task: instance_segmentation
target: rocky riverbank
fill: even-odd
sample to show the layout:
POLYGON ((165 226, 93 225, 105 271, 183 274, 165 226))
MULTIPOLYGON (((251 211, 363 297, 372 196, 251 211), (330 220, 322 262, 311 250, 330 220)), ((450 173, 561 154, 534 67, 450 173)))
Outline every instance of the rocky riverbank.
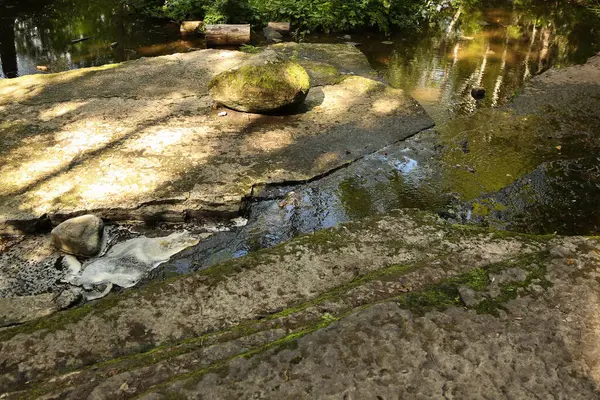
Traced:
POLYGON ((163 220, 176 225, 150 231, 150 238, 163 236, 170 244, 169 255, 216 231, 228 229, 228 218, 238 217, 255 188, 267 184, 310 181, 434 124, 415 100, 379 81, 365 58, 355 47, 346 45, 288 44, 272 46, 259 53, 209 50, 44 76, 28 76, 0 83, 0 132, 5 138, 0 150, 6 156, 0 170, 0 235, 31 234, 4 238, 0 255, 0 293, 6 308, 0 325, 12 325, 77 303, 81 297, 80 283, 86 282, 89 299, 111 290, 106 286, 136 276, 131 285, 164 258, 143 251, 143 229, 107 226, 104 246, 97 263, 84 257, 77 259, 57 253, 45 231, 67 218, 91 212, 108 222, 139 220, 153 225, 163 220), (241 71, 240 66, 260 66, 280 60, 294 60, 309 73, 311 87, 307 99, 289 115, 275 114, 263 115, 216 109, 208 89, 212 78, 224 71, 241 71), (171 233, 190 229, 195 235, 178 242, 166 237, 171 233), (94 278, 77 276, 81 270, 97 270, 94 278), (130 239, 137 242, 110 250, 117 242, 130 239))
POLYGON ((203 272, 152 285, 0 332, 1 390, 9 393, 6 398, 79 398, 91 396, 105 398, 169 398, 176 395, 194 398, 260 397, 277 398, 299 395, 309 398, 356 396, 377 393, 385 399, 391 395, 474 398, 493 396, 561 393, 572 398, 589 398, 598 395, 597 355, 594 349, 599 330, 594 315, 600 302, 597 295, 600 244, 596 239, 531 236, 491 232, 482 229, 453 226, 428 213, 405 211, 304 236, 278 247, 220 265, 203 272))
MULTIPOLYGON (((528 180, 545 160, 558 166, 561 176, 570 176, 571 166, 596 148, 599 65, 597 56, 583 66, 568 68, 534 79, 510 110, 496 110, 451 122, 460 127, 450 134, 425 132, 409 142, 410 150, 386 145, 428 126, 431 122, 413 100, 373 79, 367 63, 349 46, 283 45, 274 50, 305 65, 313 83, 304 111, 292 116, 255 116, 231 112, 232 121, 213 115, 207 99, 173 87, 173 100, 140 98, 114 99, 110 93, 121 89, 101 72, 86 72, 105 83, 94 86, 94 102, 206 102, 206 108, 176 108, 176 115, 157 122, 169 133, 183 120, 184 140, 160 149, 166 153, 190 146, 188 150, 208 145, 187 140, 202 120, 218 131, 231 144, 250 136, 243 149, 251 149, 261 139, 247 166, 240 156, 247 152, 225 153, 222 173, 237 169, 257 180, 211 180, 206 193, 232 193, 243 184, 245 189, 225 201, 189 202, 187 191, 181 202, 162 198, 143 207, 133 207, 126 212, 152 217, 147 206, 177 221, 193 216, 180 205, 199 207, 197 216, 210 212, 235 213, 249 191, 263 211, 248 226, 233 233, 235 256, 248 255, 222 263, 209 242, 221 240, 218 234, 160 267, 153 283, 49 316, 74 301, 53 279, 63 274, 58 257, 40 236, 1 241, 5 281, 22 284, 22 271, 10 260, 31 248, 31 265, 44 265, 51 295, 2 300, 4 326, 38 318, 0 331, 0 390, 6 398, 291 398, 427 397, 431 398, 538 397, 594 398, 600 396, 597 311, 600 244, 597 237, 521 234, 450 223, 478 219, 491 226, 505 215, 545 205, 529 201, 512 186, 529 193, 549 193, 542 182, 533 186, 528 180), (453 178, 464 202, 438 215, 407 208, 393 212, 383 189, 365 201, 359 178, 372 174, 415 169, 417 163, 444 166, 442 179, 453 178), (281 228, 262 251, 248 251, 247 244, 266 235, 270 225, 281 228), (294 139, 283 151, 264 148, 267 143, 279 147, 282 136, 294 139), (272 163, 258 169, 255 159, 265 151, 272 163), (322 150, 331 148, 335 155, 322 162, 322 150), (364 96, 345 102, 366 84, 364 96), (342 203, 345 214, 335 216, 335 206, 342 203), (165 279, 173 273, 194 272, 188 275, 165 279), (195 112, 205 112, 204 119, 194 118, 195 112), (505 199, 512 202, 507 206, 495 205, 505 199)), ((69 103, 60 89, 42 91, 26 78, 0 94, 20 98, 18 104, 3 103, 2 110, 15 110, 20 118, 35 107, 69 103)), ((117 162, 138 158, 158 160, 148 149, 166 136, 147 136, 145 151, 132 153, 127 150, 143 136, 132 136, 105 148, 117 162)), ((93 149, 90 158, 75 159, 64 172, 70 180, 85 168, 99 174, 93 149)), ((54 116, 43 124, 57 124, 54 139, 75 140, 69 126, 71 117, 54 116)), ((207 71, 218 63, 252 56, 229 52, 204 52, 207 71)), ((172 67, 183 74, 193 71, 190 65, 167 58, 143 61, 156 64, 156 73, 172 67)), ((67 196, 47 203, 51 210, 91 204, 67 196)), ((13 215, 38 216, 26 201, 13 215)), ((15 229, 31 227, 27 218, 16 224, 7 218, 6 226, 15 229)), ((20 149, 39 138, 26 129, 20 149)), ((222 163, 202 163, 215 178, 222 163)), ((41 196, 43 189, 33 189, 15 196, 41 196)), ((55 223, 70 212, 47 214, 55 223)), ((98 208, 108 221, 115 209, 98 208)), ((57 75, 53 79, 75 79, 76 75, 57 75)), ((522 224, 535 212, 522 214, 522 224)), ((567 199, 575 205, 580 196, 567 199)))

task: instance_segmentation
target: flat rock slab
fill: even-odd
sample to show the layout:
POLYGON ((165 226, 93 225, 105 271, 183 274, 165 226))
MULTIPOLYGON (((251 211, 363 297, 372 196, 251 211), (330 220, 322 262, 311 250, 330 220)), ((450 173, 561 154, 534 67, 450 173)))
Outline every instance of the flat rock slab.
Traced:
POLYGON ((0 327, 8 326, 49 316, 59 310, 59 308, 54 300, 56 296, 50 293, 40 295, 11 298, 0 298, 0 327))
POLYGON ((590 58, 585 64, 571 66, 564 68, 552 69, 530 80, 521 94, 512 101, 510 107, 520 114, 537 114, 549 117, 560 117, 560 114, 567 113, 578 115, 582 118, 589 117, 598 118, 598 92, 600 84, 600 54, 590 58))
POLYGON ((31 222, 48 215, 54 224, 70 216, 90 212, 109 219, 139 219, 156 218, 176 221, 217 213, 236 213, 255 184, 310 180, 431 126, 433 122, 416 102, 401 91, 374 80, 366 59, 358 50, 346 45, 307 45, 272 47, 305 66, 313 78, 313 86, 303 108, 292 116, 268 116, 228 111, 227 117, 218 117, 219 110, 213 110, 207 86, 213 76, 228 69, 239 66, 255 55, 231 51, 208 50, 49 75, 34 75, 0 82, 0 135, 4 138, 0 147, 0 234, 32 230, 31 222), (346 59, 356 72, 340 70, 346 59))
POLYGON ((526 236, 451 225, 428 213, 403 211, 300 237, 288 243, 195 274, 153 284, 36 321, 0 331, 0 392, 7 392, 7 398, 131 398, 140 396, 213 398, 293 397, 293 393, 310 393, 310 398, 341 398, 347 389, 361 398, 367 389, 388 399, 390 393, 417 394, 442 398, 445 390, 459 398, 481 398, 479 383, 483 380, 489 393, 502 393, 506 381, 527 389, 539 386, 540 393, 561 393, 570 398, 590 398, 600 363, 596 347, 599 329, 593 316, 598 304, 598 273, 600 246, 597 239, 526 236), (479 303, 462 304, 459 289, 465 286, 478 293, 479 303), (448 374, 456 374, 453 386, 444 387, 448 374))

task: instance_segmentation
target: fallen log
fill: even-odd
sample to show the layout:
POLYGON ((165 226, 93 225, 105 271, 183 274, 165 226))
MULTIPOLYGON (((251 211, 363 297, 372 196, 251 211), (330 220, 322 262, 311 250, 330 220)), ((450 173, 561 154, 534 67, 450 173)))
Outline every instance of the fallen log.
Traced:
POLYGON ((201 21, 183 21, 180 26, 180 32, 182 36, 194 35, 197 34, 202 26, 203 22, 201 21))
POLYGON ((248 24, 232 25, 221 24, 217 25, 206 25, 205 34, 207 47, 222 46, 237 46, 250 43, 250 25, 248 24))
POLYGON ((289 35, 291 30, 291 23, 289 22, 269 22, 268 24, 268 28, 270 28, 282 35, 285 36, 289 35))

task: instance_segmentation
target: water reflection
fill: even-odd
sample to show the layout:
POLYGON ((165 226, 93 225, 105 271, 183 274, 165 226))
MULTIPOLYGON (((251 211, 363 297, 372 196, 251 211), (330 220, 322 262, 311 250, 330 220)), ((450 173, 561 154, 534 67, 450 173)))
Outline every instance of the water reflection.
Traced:
POLYGON ((599 42, 598 19, 582 8, 574 7, 555 8, 551 6, 520 8, 516 6, 512 9, 471 10, 463 12, 451 29, 433 32, 420 38, 395 37, 391 39, 393 46, 382 43, 381 38, 368 38, 361 47, 372 63, 393 86, 406 90, 421 103, 438 123, 446 121, 453 116, 469 114, 479 108, 503 105, 519 90, 527 79, 546 70, 551 67, 583 62, 597 51, 599 42), (483 100, 477 101, 470 95, 471 87, 484 87, 487 94, 483 100))
POLYGON ((118 0, 94 0, 88 1, 66 0, 42 1, 10 1, 4 4, 0 3, 0 51, 2 67, 1 77, 11 77, 42 72, 36 67, 46 67, 49 72, 58 72, 66 70, 102 65, 147 56, 154 56, 188 51, 193 48, 204 47, 201 40, 180 40, 179 35, 179 26, 166 21, 152 20, 134 15, 118 0), (79 42, 73 41, 87 37, 91 39, 79 42))

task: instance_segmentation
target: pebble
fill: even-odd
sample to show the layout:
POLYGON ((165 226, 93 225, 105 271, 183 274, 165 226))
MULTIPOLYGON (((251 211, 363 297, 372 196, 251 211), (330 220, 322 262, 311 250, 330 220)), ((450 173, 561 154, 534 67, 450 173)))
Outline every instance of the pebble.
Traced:
POLYGON ((217 115, 220 117, 223 117, 228 115, 228 113, 226 112, 221 112, 217 115))

